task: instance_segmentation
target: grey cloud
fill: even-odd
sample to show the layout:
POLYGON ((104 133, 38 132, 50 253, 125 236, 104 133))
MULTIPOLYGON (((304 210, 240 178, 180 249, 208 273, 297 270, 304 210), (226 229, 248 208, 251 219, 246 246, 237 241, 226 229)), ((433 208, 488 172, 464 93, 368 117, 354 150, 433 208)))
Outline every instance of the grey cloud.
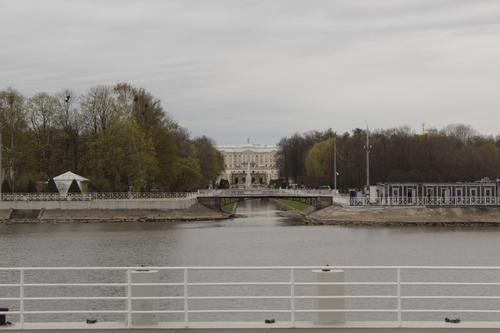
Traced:
POLYGON ((498 133, 492 118, 500 107, 497 90, 500 82, 500 69, 497 65, 500 54, 500 2, 493 0, 390 0, 354 1, 350 0, 202 1, 191 0, 163 1, 101 0, 97 1, 35 0, 0 0, 0 88, 12 85, 29 95, 41 90, 56 92, 69 87, 81 93, 93 85, 124 81, 143 86, 165 101, 168 112, 195 135, 208 134, 221 143, 240 142, 251 136, 255 141, 272 143, 293 132, 332 127, 340 132, 363 125, 364 118, 374 127, 387 127, 407 124, 417 128, 424 122, 431 126, 441 126, 451 122, 467 122, 485 133, 498 133))

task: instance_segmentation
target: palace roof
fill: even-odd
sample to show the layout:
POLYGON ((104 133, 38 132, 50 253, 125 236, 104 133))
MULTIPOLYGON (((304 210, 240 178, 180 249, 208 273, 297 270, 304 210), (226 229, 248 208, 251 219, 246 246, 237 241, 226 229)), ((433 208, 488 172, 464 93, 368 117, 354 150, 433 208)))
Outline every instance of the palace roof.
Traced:
POLYGON ((253 144, 247 143, 246 144, 234 145, 220 145, 216 147, 219 151, 228 152, 239 152, 250 151, 259 153, 276 151, 278 149, 276 145, 257 144, 253 144))

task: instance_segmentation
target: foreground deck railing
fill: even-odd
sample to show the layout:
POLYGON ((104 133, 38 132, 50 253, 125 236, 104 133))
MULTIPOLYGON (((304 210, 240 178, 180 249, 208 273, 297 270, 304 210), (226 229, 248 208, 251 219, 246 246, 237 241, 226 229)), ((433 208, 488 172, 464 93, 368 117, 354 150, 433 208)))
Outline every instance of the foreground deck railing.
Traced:
POLYGON ((147 326, 162 328, 169 327, 185 328, 192 327, 324 327, 500 327, 500 267, 438 266, 301 266, 253 267, 46 267, 0 268, 0 307, 9 311, 0 311, 12 324, 10 329, 73 327, 121 328, 147 326), (340 314, 345 314, 345 319, 332 323, 322 323, 328 314, 340 314), (318 274, 331 274, 342 273, 342 280, 318 280, 318 274), (148 282, 133 279, 138 274, 153 274, 155 279, 148 282), (135 324, 133 319, 154 320, 155 325, 135 324), (320 303, 326 300, 342 300, 341 303, 320 303), (321 287, 336 287, 331 289, 321 287))

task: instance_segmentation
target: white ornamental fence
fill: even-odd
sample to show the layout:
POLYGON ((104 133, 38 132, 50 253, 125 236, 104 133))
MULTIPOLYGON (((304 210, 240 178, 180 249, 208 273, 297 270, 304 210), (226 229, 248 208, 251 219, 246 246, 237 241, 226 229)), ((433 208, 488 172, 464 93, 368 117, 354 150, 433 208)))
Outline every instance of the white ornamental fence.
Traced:
POLYGON ((349 198, 348 202, 350 206, 454 206, 458 207, 465 206, 496 206, 500 205, 500 197, 496 197, 490 196, 492 197, 391 197, 379 198, 357 197, 353 197, 349 198))
POLYGON ((65 195, 56 193, 3 193, 1 197, 2 201, 81 201, 104 200, 145 200, 152 199, 150 200, 167 199, 194 199, 198 196, 196 192, 91 192, 87 193, 69 193, 65 195))
POLYGON ((258 188, 254 189, 251 188, 247 189, 222 189, 200 190, 198 192, 199 196, 210 197, 216 196, 235 197, 249 197, 256 196, 263 197, 261 196, 278 197, 282 196, 285 197, 315 197, 320 196, 331 197, 333 192, 331 190, 313 189, 270 189, 258 188))
POLYGON ((269 266, 253 267, 52 267, 0 268, 0 323, 4 322, 9 329, 26 329, 89 328, 110 329, 139 327, 166 328, 284 327, 288 328, 301 327, 500 327, 500 267, 448 266, 269 266))

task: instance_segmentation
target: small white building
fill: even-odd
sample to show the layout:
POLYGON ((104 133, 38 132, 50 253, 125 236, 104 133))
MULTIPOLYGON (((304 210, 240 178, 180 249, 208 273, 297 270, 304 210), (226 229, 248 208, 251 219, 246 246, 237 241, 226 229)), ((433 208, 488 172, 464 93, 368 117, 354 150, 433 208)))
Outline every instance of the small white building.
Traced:
POLYGON ((77 182, 81 192, 87 192, 87 190, 89 179, 86 178, 69 171, 64 173, 53 178, 56 186, 60 194, 64 195, 67 194, 73 180, 77 182))

